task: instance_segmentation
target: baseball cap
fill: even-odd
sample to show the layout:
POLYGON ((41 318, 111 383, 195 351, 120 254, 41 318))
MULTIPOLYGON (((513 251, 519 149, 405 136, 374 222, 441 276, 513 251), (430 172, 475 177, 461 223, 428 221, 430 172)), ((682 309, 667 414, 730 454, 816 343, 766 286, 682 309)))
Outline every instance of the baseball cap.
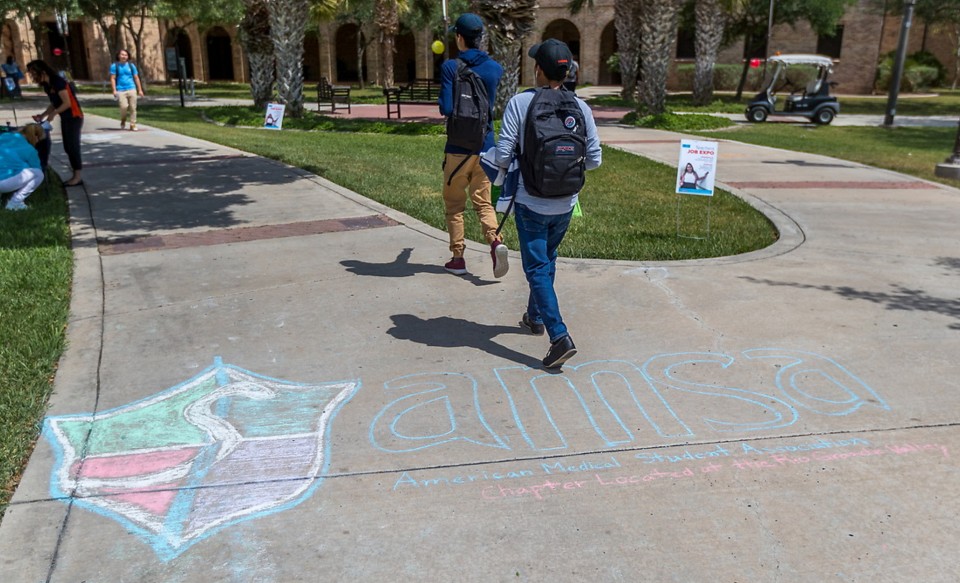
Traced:
POLYGON ((533 45, 528 52, 528 56, 532 57, 548 79, 555 81, 563 81, 574 58, 567 44, 557 39, 547 39, 540 43, 533 45))
POLYGON ((483 22, 480 17, 472 13, 463 13, 457 20, 454 26, 449 30, 466 38, 473 38, 482 34, 483 30, 483 22))

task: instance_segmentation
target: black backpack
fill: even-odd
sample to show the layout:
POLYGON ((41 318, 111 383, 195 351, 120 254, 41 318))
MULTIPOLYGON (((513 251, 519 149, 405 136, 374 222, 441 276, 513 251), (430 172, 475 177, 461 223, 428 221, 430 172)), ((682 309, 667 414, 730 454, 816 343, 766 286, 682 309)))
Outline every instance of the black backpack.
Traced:
POLYGON ((544 198, 571 196, 581 191, 585 181, 586 137, 586 126, 583 113, 573 93, 564 89, 538 88, 531 102, 525 120, 522 150, 518 161, 526 192, 532 195, 544 198))
POLYGON ((453 88, 453 110, 447 121, 447 143, 474 152, 479 152, 482 148, 490 120, 490 104, 486 85, 478 74, 468 67, 464 61, 457 59, 457 71, 453 88))

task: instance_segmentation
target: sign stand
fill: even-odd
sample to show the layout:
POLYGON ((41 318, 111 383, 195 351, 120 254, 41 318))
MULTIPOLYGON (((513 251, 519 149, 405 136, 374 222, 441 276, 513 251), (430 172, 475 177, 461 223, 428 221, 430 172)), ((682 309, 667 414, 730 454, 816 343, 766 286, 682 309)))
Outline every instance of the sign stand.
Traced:
MULTIPOLYGON (((710 235, 711 214, 712 206, 712 196, 707 203, 706 218, 706 228, 705 232, 702 236, 686 234, 681 233, 681 208, 684 197, 683 195, 677 195, 676 218, 676 236, 679 238, 684 238, 700 240, 708 239, 710 235)), ((690 204, 696 206, 694 202, 690 204)))
POLYGON ((702 240, 710 237, 710 231, 711 215, 718 146, 717 142, 682 140, 681 144, 676 183, 677 202, 676 213, 676 233, 678 237, 702 240), (701 235, 682 234, 681 225, 681 208, 684 195, 704 196, 709 198, 706 209, 705 234, 701 235))

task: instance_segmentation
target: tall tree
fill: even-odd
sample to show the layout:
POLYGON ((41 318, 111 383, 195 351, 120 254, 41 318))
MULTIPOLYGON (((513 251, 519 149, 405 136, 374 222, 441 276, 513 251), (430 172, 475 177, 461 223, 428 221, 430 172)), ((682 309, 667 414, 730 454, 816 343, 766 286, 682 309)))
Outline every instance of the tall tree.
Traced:
POLYGON ((491 55, 505 70, 499 85, 494 107, 494 116, 500 118, 507 102, 517 91, 519 84, 519 78, 522 42, 534 28, 537 14, 537 0, 476 0, 475 11, 486 21, 491 55))
POLYGON ((676 41, 680 9, 682 4, 682 0, 639 0, 641 15, 640 40, 641 76, 642 81, 640 94, 641 100, 638 109, 654 115, 664 113, 666 104, 666 87, 669 65, 672 59, 672 49, 676 41))
POLYGON ((271 36, 274 46, 276 69, 276 80, 279 99, 286 104, 286 113, 292 117, 302 117, 304 113, 303 78, 303 55, 309 0, 266 0, 269 16, 271 36))
POLYGON ((695 18, 695 64, 693 94, 693 102, 698 105, 704 105, 712 102, 714 87, 714 70, 726 26, 728 14, 724 9, 724 4, 730 5, 730 0, 695 0, 694 14, 695 18))
MULTIPOLYGON (((152 0, 141 0, 129 10, 123 19, 118 21, 118 25, 127 31, 134 43, 134 58, 136 63, 142 63, 144 54, 144 36, 147 19, 152 13, 155 2, 152 0)), ((147 69, 141 69, 139 72, 142 79, 146 80, 147 69)))
MULTIPOLYGON (((858 0, 776 0, 773 4, 773 25, 788 24, 792 26, 801 21, 807 21, 818 34, 834 34, 837 25, 848 7, 858 0)), ((762 53, 767 37, 770 0, 746 0, 733 6, 725 38, 725 43, 731 43, 740 38, 744 39, 744 56, 762 53)), ((736 97, 741 98, 749 66, 749 59, 745 59, 736 97)))
POLYGON ((112 59, 119 49, 121 44, 121 28, 120 24, 127 16, 130 11, 134 10, 139 0, 77 0, 77 6, 84 16, 88 17, 95 21, 107 43, 107 50, 112 59))
POLYGON ((619 57, 619 65, 622 83, 621 97, 626 100, 637 101, 637 93, 640 75, 639 67, 640 63, 642 30, 641 25, 641 13, 642 3, 637 0, 615 0, 614 6, 615 16, 615 24, 619 57))
POLYGON ((265 0, 245 0, 246 7, 244 15, 240 22, 239 31, 240 40, 246 52, 250 65, 250 74, 251 94, 255 107, 262 109, 273 99, 275 71, 273 43, 271 39, 270 30, 269 15, 265 0))
POLYGON ((375 23, 378 29, 381 71, 382 72, 381 85, 385 88, 391 88, 394 84, 394 64, 395 38, 399 30, 399 9, 397 0, 376 0, 375 9, 375 23))

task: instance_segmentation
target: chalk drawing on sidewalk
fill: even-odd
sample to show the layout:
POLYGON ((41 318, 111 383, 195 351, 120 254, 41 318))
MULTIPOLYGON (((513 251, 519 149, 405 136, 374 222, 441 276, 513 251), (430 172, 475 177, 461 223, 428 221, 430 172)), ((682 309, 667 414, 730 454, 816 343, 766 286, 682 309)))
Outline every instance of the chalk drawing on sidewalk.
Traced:
POLYGON ((313 495, 329 465, 329 435, 332 419, 360 387, 359 381, 307 385, 264 377, 224 363, 218 358, 213 365, 188 381, 146 399, 99 413, 50 417, 45 420, 43 433, 57 454, 49 488, 54 497, 115 520, 147 542, 162 560, 168 561, 227 526, 290 509, 313 495))
POLYGON ((661 437, 686 439, 719 434, 748 434, 790 427, 804 415, 847 416, 863 408, 890 410, 890 406, 868 385, 836 361, 814 353, 774 348, 744 350, 738 358, 726 354, 695 352, 655 355, 639 365, 623 360, 593 361, 565 368, 562 376, 521 366, 494 369, 495 390, 509 407, 509 421, 521 439, 508 440, 489 423, 478 396, 482 392, 476 379, 466 374, 428 373, 409 375, 388 381, 383 387, 393 398, 372 420, 368 436, 373 447, 388 453, 407 453, 432 447, 467 444, 508 450, 527 449, 533 452, 562 452, 572 448, 567 435, 576 435, 584 448, 605 449, 635 445, 645 439, 640 432, 652 432, 661 437), (750 364, 763 365, 768 378, 753 380, 757 387, 725 386, 724 374, 750 364), (684 400, 724 405, 683 410, 676 406, 684 400), (718 412, 709 416, 701 413, 713 409, 718 412), (569 416, 556 414, 561 410, 570 412, 569 416))

